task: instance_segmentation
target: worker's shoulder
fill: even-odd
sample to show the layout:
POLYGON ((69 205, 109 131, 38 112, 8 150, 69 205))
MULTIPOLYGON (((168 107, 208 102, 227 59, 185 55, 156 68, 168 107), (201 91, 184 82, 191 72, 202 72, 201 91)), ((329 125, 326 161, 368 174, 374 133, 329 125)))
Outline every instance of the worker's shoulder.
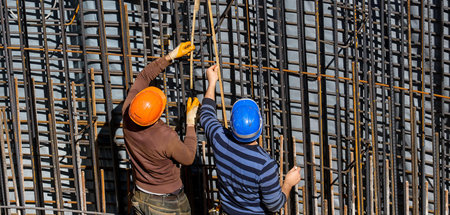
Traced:
POLYGON ((124 117, 124 130, 126 130, 128 135, 139 136, 140 139, 145 138, 146 138, 150 141, 151 140, 156 140, 165 142, 169 142, 172 138, 176 138, 179 139, 179 137, 176 131, 175 131, 169 126, 160 119, 152 125, 151 126, 143 127, 135 124, 128 116, 124 117))
POLYGON ((260 159, 264 160, 264 163, 262 164, 264 167, 267 166, 272 166, 276 164, 276 162, 263 148, 259 147, 258 150, 259 148, 260 159))
POLYGON ((174 136, 178 137, 178 135, 176 131, 167 124, 160 119, 153 125, 153 129, 152 129, 155 134, 167 135, 174 136))
POLYGON ((267 152, 265 152, 265 150, 258 145, 247 145, 246 147, 240 148, 243 153, 248 159, 256 163, 261 167, 265 166, 268 162, 272 162, 273 160, 267 152))

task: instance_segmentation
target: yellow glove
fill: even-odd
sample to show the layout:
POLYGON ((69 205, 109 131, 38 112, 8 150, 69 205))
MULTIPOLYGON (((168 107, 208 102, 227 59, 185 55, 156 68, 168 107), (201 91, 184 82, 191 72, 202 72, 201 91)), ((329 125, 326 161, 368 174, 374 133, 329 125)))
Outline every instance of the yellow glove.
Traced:
POLYGON ((169 58, 173 61, 175 59, 183 56, 190 53, 191 52, 195 49, 195 46, 190 44, 192 43, 190 42, 184 42, 179 45, 172 51, 168 54, 169 58))
POLYGON ((198 98, 195 97, 193 101, 192 100, 191 96, 189 99, 188 97, 187 106, 186 123, 186 125, 190 125, 194 126, 198 108, 199 107, 199 103, 198 98))

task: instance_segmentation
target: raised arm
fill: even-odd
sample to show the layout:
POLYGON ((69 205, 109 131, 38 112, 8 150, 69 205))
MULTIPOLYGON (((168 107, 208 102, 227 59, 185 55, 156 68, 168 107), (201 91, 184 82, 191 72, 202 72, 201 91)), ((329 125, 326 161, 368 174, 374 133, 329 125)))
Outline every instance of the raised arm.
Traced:
POLYGON ((206 73, 208 80, 208 87, 204 97, 207 98, 211 99, 215 101, 215 90, 218 79, 218 73, 217 73, 219 68, 218 65, 213 65, 207 69, 206 73))
POLYGON ((197 139, 194 126, 189 126, 188 125, 184 142, 179 139, 178 135, 175 131, 171 131, 173 137, 168 139, 168 141, 174 141, 168 144, 165 152, 167 157, 172 158, 178 162, 183 165, 191 165, 195 158, 197 143, 197 139))
POLYGON ((123 105, 122 112, 124 112, 128 107, 135 96, 142 90, 148 87, 150 82, 157 77, 159 73, 165 69, 169 64, 170 66, 170 60, 171 59, 167 60, 167 56, 160 58, 150 63, 138 74, 136 79, 134 83, 131 87, 127 95, 127 97, 123 105))
MULTIPOLYGON (((167 152, 167 156, 174 158, 175 160, 184 165, 191 165, 193 162, 195 157, 197 144, 197 137, 195 131, 195 120, 197 112, 199 106, 199 102, 197 98, 189 98, 187 104, 186 125, 187 127, 184 142, 178 141, 174 143, 168 145, 167 152)), ((176 139, 178 138, 173 138, 176 139)))
POLYGON ((215 130, 216 131, 223 126, 220 123, 217 118, 216 112, 215 93, 216 84, 218 80, 218 65, 213 65, 207 69, 206 73, 208 80, 208 87, 203 100, 201 109, 200 114, 200 124, 204 129, 208 137, 209 138, 213 138, 215 130))
POLYGON ((160 58, 148 64, 138 75, 134 83, 131 87, 128 93, 122 109, 123 114, 137 93, 138 94, 142 90, 149 86, 149 83, 157 77, 170 63, 172 61, 177 58, 181 57, 189 53, 196 48, 189 42, 182 43, 167 55, 160 58))

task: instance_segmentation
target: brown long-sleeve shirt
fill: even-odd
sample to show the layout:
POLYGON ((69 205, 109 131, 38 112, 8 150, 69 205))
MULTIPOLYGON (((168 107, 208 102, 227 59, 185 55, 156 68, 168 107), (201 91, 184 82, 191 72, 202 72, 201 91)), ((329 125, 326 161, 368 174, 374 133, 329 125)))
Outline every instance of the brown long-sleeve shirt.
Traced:
POLYGON ((176 132, 159 119, 155 124, 146 127, 142 127, 134 123, 129 116, 128 112, 128 108, 135 95, 145 88, 149 86, 150 81, 156 78, 160 72, 166 68, 170 63, 162 57, 147 65, 138 75, 134 83, 130 89, 122 109, 123 121, 123 126, 126 148, 132 163, 133 171, 136 185, 145 190, 156 193, 171 193, 182 187, 182 182, 180 178, 180 170, 176 165, 177 162, 183 165, 188 165, 192 164, 196 153, 197 139, 194 126, 188 126, 187 129, 184 144, 180 139, 176 132))

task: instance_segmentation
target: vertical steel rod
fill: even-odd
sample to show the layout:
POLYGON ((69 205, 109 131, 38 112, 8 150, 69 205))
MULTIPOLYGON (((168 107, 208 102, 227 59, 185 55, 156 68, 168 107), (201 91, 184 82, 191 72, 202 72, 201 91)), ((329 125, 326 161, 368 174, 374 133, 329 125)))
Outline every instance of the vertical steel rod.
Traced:
MULTIPOLYGON (((420 118, 421 116, 420 123, 421 128, 420 131, 420 140, 419 144, 420 152, 420 169, 421 169, 420 173, 421 195, 422 203, 420 206, 423 215, 428 213, 428 181, 427 183, 424 170, 426 169, 425 159, 426 161, 425 154, 425 141, 426 137, 425 130, 425 94, 421 94, 421 102, 420 111, 421 109, 420 118)), ((421 0, 420 3, 420 41, 421 61, 420 65, 421 69, 421 91, 425 91, 425 81, 426 83, 425 76, 425 46, 424 42, 425 38, 424 26, 425 22, 424 21, 425 17, 424 10, 425 6, 424 4, 424 0, 421 0)))
POLYGON ((334 193, 333 186, 332 181, 333 183, 333 173, 332 166, 333 161, 332 150, 332 146, 330 145, 328 146, 329 162, 328 160, 329 164, 328 165, 330 169, 329 170, 329 179, 330 188, 329 190, 330 196, 329 209, 330 207, 329 215, 335 215, 334 197, 334 193))
MULTIPOLYGON (((196 16, 199 10, 200 4, 200 0, 194 0, 194 8, 192 21, 191 36, 190 40, 192 45, 194 44, 195 26, 196 20, 196 16)), ((190 56, 190 89, 194 89, 193 82, 194 82, 194 78, 193 71, 194 73, 193 60, 194 54, 193 52, 190 56)))
MULTIPOLYGON (((333 28, 334 52, 334 63, 335 81, 336 103, 335 107, 336 127, 336 133, 337 155, 337 167, 338 171, 337 178, 338 176, 339 206, 339 213, 342 214, 344 203, 344 183, 342 169, 343 171, 343 161, 344 159, 342 151, 343 149, 343 144, 341 126, 342 122, 341 121, 341 102, 340 98, 341 90, 340 92, 341 84, 340 79, 336 77, 340 77, 339 66, 340 66, 338 58, 338 40, 339 42, 338 35, 337 26, 338 26, 337 22, 338 16, 337 9, 338 11, 337 1, 334 1, 333 6, 333 24, 335 27, 333 28)), ((332 155, 330 152, 330 157, 332 155)), ((330 162, 330 167, 332 166, 330 162)), ((334 201, 331 202, 334 203, 334 201)))
MULTIPOLYGON (((69 141, 71 142, 72 162, 73 167, 72 172, 74 176, 75 183, 74 184, 76 199, 78 203, 76 207, 77 209, 81 209, 80 201, 81 203, 81 196, 78 194, 81 193, 79 183, 79 179, 80 181, 79 175, 77 171, 80 167, 78 163, 76 162, 78 158, 76 150, 76 142, 74 132, 75 128, 74 127, 74 120, 75 116, 73 111, 72 100, 72 96, 70 91, 71 87, 68 56, 63 54, 63 65, 65 88, 65 95, 67 99, 66 104, 67 105, 69 128, 69 141)), ((60 33, 61 40, 62 46, 62 51, 66 53, 67 47, 67 38, 66 29, 64 25, 65 21, 64 0, 59 0, 59 10, 60 16, 59 23, 61 32, 60 33)))
MULTIPOLYGON (((37 111, 35 107, 37 106, 36 100, 36 96, 34 95, 31 98, 31 106, 33 107, 30 111, 30 115, 32 115, 32 119, 36 119, 33 123, 35 131, 34 135, 33 140, 30 144, 31 159, 32 165, 32 171, 33 185, 36 204, 37 207, 44 207, 43 183, 42 174, 41 162, 40 149, 41 145, 40 145, 37 115, 38 115, 37 111)), ((34 78, 32 78, 30 86, 31 90, 34 94, 36 84, 34 78)), ((36 210, 37 214, 42 214, 43 211, 37 211, 36 210)))
MULTIPOLYGON (((91 154, 92 168, 94 183, 95 203, 95 207, 98 212, 100 209, 99 180, 98 173, 98 166, 99 164, 98 155, 97 134, 98 136, 97 127, 97 123, 98 123, 96 111, 95 86, 95 80, 94 67, 89 69, 89 65, 87 54, 86 36, 86 32, 82 30, 81 33, 81 38, 83 57, 83 61, 84 83, 86 91, 86 107, 88 116, 87 117, 87 122, 89 126, 88 134, 90 138, 89 138, 89 147, 91 154)), ((81 29, 85 29, 84 13, 83 0, 80 0, 79 5, 79 14, 80 25, 81 29)))
MULTIPOLYGON (((105 26, 103 0, 96 0, 97 15, 99 24, 98 28, 100 44, 99 43, 101 54, 101 62, 102 74, 104 86, 104 94, 106 101, 106 124, 107 128, 111 130, 112 126, 112 115, 113 107, 111 95, 111 85, 109 63, 109 58, 107 55, 107 41, 106 37, 105 26)), ((120 192, 119 182, 118 178, 118 169, 116 144, 113 140, 112 134, 108 134, 108 138, 111 148, 112 153, 111 154, 112 156, 114 192, 114 206, 117 212, 121 213, 123 208, 119 206, 120 192)))
MULTIPOLYGON (((263 74, 262 47, 258 44, 256 47, 256 52, 258 71, 258 76, 259 84, 258 82, 259 87, 258 91, 259 97, 259 107, 261 107, 261 116, 266 116, 265 111, 263 107, 265 107, 264 94, 264 85, 265 87, 263 74)), ((255 2, 255 12, 256 18, 255 22, 256 30, 256 41, 258 42, 262 41, 261 36, 261 24, 259 21, 260 17, 260 7, 259 3, 261 3, 257 0, 253 2, 255 2)), ((267 133, 266 129, 262 130, 263 141, 265 144, 266 140, 267 133)), ((272 154, 270 155, 274 156, 274 148, 276 147, 271 147, 272 149, 272 154)), ((263 118, 263 122, 264 124, 264 120, 263 118)), ((252 54, 251 52, 250 55, 252 54)))
POLYGON ((48 85, 49 89, 49 105, 50 113, 48 113, 49 126, 51 126, 50 131, 51 136, 50 141, 51 139, 50 145, 51 143, 52 165, 54 166, 53 171, 54 186, 55 192, 56 205, 57 209, 61 209, 63 207, 63 203, 61 179, 60 170, 59 153, 58 140, 56 132, 56 118, 54 108, 54 101, 53 80, 50 78, 48 85))
MULTIPOLYGON (((356 178, 357 206, 357 210, 358 214, 362 214, 363 210, 364 210, 362 193, 362 186, 361 167, 361 157, 359 131, 359 107, 358 109, 359 103, 359 92, 358 94, 359 84, 358 77, 355 62, 352 62, 353 80, 353 106, 354 126, 354 130, 355 152, 356 178)), ((354 37, 357 38, 357 36, 354 37)))
POLYGON ((378 197, 379 193, 379 189, 378 189, 380 180, 379 178, 378 163, 379 159, 378 156, 377 125, 376 121, 377 121, 376 115, 377 111, 376 104, 376 94, 375 96, 376 89, 374 83, 374 71, 368 72, 369 84, 369 104, 370 108, 371 130, 372 155, 373 171, 373 178, 374 176, 373 185, 374 189, 373 196, 373 200, 368 200, 374 203, 374 210, 376 215, 379 215, 379 210, 380 198, 378 197))
MULTIPOLYGON (((18 201, 20 206, 25 206, 24 185, 24 177, 23 173, 24 169, 23 163, 22 136, 21 126, 20 107, 20 103, 18 87, 18 77, 14 78, 16 108, 18 124, 18 130, 13 133, 17 133, 16 137, 17 137, 15 144, 14 142, 16 154, 16 165, 18 165, 17 177, 17 188, 19 189, 18 194, 18 199, 15 200, 18 201)), ((22 210, 17 212, 20 214, 21 213, 25 213, 24 210, 22 210)), ((8 147, 11 151, 13 149, 9 147, 8 147)))
MULTIPOLYGON (((9 188, 7 166, 5 145, 4 130, 3 126, 7 127, 7 123, 4 123, 5 114, 5 109, 1 107, 0 116, 0 148, 1 152, 2 172, 2 186, 4 190, 2 191, 3 193, 4 198, 2 203, 5 205, 10 206, 9 188)), ((9 210, 5 209, 2 213, 6 212, 8 215, 11 214, 9 210)), ((11 170, 13 169, 12 164, 11 162, 10 165, 11 170)))
POLYGON ((223 88, 221 71, 220 67, 221 67, 220 63, 219 52, 216 40, 216 36, 214 26, 213 15, 212 13, 211 0, 207 1, 208 6, 210 23, 211 27, 212 37, 214 45, 215 61, 219 68, 218 70, 219 84, 221 99, 222 111, 225 128, 228 128, 228 122, 226 114, 226 107, 224 99, 224 95, 223 88))
POLYGON ((404 208, 405 214, 406 215, 410 215, 410 207, 409 200, 410 202, 409 193, 409 181, 405 181, 404 190, 405 196, 404 200, 404 204, 405 210, 404 208))
MULTIPOLYGON (((17 17, 18 29, 19 33, 20 45, 20 49, 22 64, 22 72, 24 76, 25 101, 28 107, 28 102, 31 97, 28 86, 28 81, 31 75, 29 75, 30 71, 29 72, 30 67, 29 60, 29 54, 24 48, 28 46, 27 33, 27 27, 23 25, 26 23, 25 19, 26 17, 24 5, 24 1, 16 1, 17 17)), ((21 128, 20 105, 18 87, 18 79, 16 76, 15 81, 15 86, 17 115, 18 125, 16 133, 17 133, 17 138, 15 138, 18 144, 15 144, 16 156, 17 163, 19 166, 17 174, 19 183, 18 189, 20 189, 18 202, 19 201, 21 206, 25 206, 25 194, 23 169, 22 133, 21 128)), ((19 213, 26 213, 22 209, 19 213)), ((28 108, 26 108, 27 113, 28 112, 28 108)))
POLYGON ((101 187, 102 195, 101 193, 102 203, 102 212, 106 212, 106 203, 105 182, 104 170, 102 168, 100 172, 101 174, 101 187))
MULTIPOLYGON (((386 215, 390 215, 391 213, 390 200, 392 196, 390 193, 391 189, 391 186, 389 182, 390 178, 389 172, 385 172, 384 177, 384 184, 385 184, 383 193, 388 194, 382 197, 384 197, 384 210, 383 210, 386 215)), ((389 168, 389 160, 387 159, 385 159, 384 165, 384 169, 388 170, 389 168)))

